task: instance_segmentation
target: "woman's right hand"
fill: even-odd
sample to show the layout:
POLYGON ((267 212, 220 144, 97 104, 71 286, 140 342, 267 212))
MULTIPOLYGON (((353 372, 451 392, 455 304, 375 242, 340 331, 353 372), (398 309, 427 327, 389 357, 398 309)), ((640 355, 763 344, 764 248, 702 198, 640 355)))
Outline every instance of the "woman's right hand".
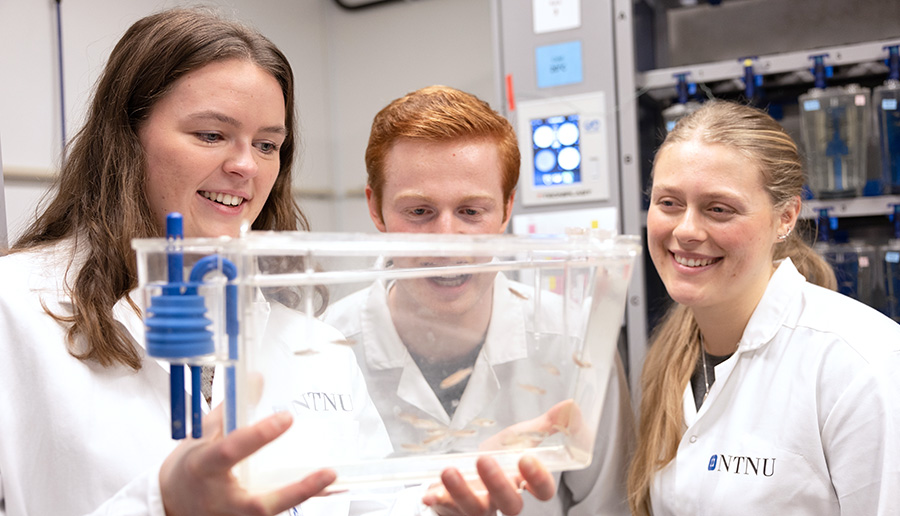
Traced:
POLYGON ((284 433, 292 424, 292 416, 286 412, 276 413, 250 426, 235 430, 226 436, 222 434, 223 408, 221 404, 203 419, 204 437, 199 439, 185 439, 165 460, 160 470, 159 479, 163 502, 167 516, 232 515, 268 516, 281 513, 318 494, 336 479, 335 472, 326 469, 318 471, 297 482, 267 493, 254 495, 244 490, 232 472, 232 467, 284 433))

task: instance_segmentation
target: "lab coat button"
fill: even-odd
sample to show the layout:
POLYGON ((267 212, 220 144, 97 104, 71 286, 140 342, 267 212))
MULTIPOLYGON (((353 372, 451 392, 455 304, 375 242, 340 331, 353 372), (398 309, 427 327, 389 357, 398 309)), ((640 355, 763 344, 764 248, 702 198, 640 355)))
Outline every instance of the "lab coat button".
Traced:
POLYGON ((696 435, 692 435, 690 438, 690 442, 693 443, 695 443, 697 441, 697 437, 696 435))

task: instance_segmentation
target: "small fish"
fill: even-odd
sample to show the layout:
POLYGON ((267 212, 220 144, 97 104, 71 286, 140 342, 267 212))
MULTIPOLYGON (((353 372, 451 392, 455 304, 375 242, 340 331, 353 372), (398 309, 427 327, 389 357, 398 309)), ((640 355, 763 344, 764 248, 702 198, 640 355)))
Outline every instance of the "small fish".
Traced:
POLYGON ((501 441, 501 446, 508 448, 525 448, 533 446, 532 441, 526 437, 520 434, 515 434, 508 437, 501 441))
POLYGON ((432 435, 423 440, 423 444, 426 445, 442 440, 447 436, 447 432, 440 432, 432 435))
POLYGON ((402 443, 401 446, 405 450, 413 452, 423 452, 427 450, 424 446, 418 444, 412 443, 402 443))
POLYGON ((549 432, 539 431, 531 431, 527 432, 522 432, 520 435, 525 438, 531 440, 529 441, 538 442, 542 441, 549 436, 549 432))
POLYGON ((334 339, 330 341, 333 344, 344 345, 348 346, 357 344, 355 343, 357 342, 353 339, 345 338, 341 339, 334 339))
POLYGON ((304 356, 313 355, 318 353, 319 352, 310 348, 294 351, 294 355, 300 356, 304 356))
POLYGON ((529 298, 526 295, 522 293, 517 290, 510 287, 509 290, 513 295, 521 299, 526 300, 529 298))
POLYGON ((554 365, 550 363, 546 363, 542 365, 542 366, 546 372, 554 376, 559 376, 560 374, 560 370, 554 365))
POLYGON ((566 436, 570 436, 570 432, 568 428, 559 424, 553 424, 551 428, 556 431, 563 433, 566 436))
POLYGON ((521 384, 521 383, 517 385, 525 391, 539 395, 542 395, 546 393, 545 389, 529 384, 521 384))
POLYGON ((437 429, 442 426, 437 422, 432 420, 420 418, 412 414, 406 413, 400 413, 398 417, 416 428, 428 430, 437 429))
POLYGON ((589 368, 593 365, 590 362, 582 360, 578 357, 578 352, 574 352, 572 357, 574 362, 578 367, 583 368, 589 368))
POLYGON ((496 421, 489 419, 483 418, 479 418, 472 421, 471 424, 475 426, 484 427, 490 427, 495 425, 496 421))
POLYGON ((525 440, 519 435, 513 435, 503 439, 500 444, 504 447, 525 447, 525 440))
POLYGON ((522 432, 506 437, 501 443, 502 446, 509 447, 523 448, 536 446, 542 442, 549 434, 547 432, 537 431, 531 431, 527 432, 522 432))
POLYGON ((473 367, 466 367, 455 372, 450 375, 441 381, 439 385, 440 389, 447 389, 452 387, 458 384, 470 376, 473 370, 473 367))
POLYGON ((450 434, 454 437, 470 437, 476 435, 477 431, 473 429, 463 429, 459 430, 455 430, 450 434))

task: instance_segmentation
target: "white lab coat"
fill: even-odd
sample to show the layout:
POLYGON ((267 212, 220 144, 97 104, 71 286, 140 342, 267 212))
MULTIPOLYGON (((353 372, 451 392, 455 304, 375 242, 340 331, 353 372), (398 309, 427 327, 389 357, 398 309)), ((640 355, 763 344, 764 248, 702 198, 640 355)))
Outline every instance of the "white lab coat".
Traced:
MULTIPOLYGON (((5 516, 82 515, 164 515, 159 488, 158 475, 160 465, 176 443, 170 439, 169 406, 169 376, 167 365, 145 357, 143 367, 136 372, 119 365, 107 368, 72 357, 65 344, 65 327, 45 313, 41 302, 55 315, 71 314, 71 300, 62 287, 69 247, 62 244, 42 250, 11 254, 0 259, 0 409, 0 511, 5 516)), ((115 319, 142 344, 143 326, 140 317, 122 301, 114 307, 115 319)))
POLYGON ((782 514, 820 516, 824 515, 900 515, 900 326, 867 306, 840 294, 807 283, 789 260, 781 262, 747 325, 734 355, 716 367, 716 380, 700 410, 696 411, 690 384, 684 391, 685 430, 674 459, 654 476, 651 489, 653 515, 743 515, 782 514))
MULTIPOLYGON (((129 515, 164 515, 158 477, 161 463, 178 442, 171 440, 168 364, 145 356, 142 368, 136 372, 121 366, 103 367, 71 357, 65 345, 65 328, 46 314, 40 303, 57 315, 71 314, 71 300, 62 287, 70 245, 66 242, 43 250, 15 253, 0 259, 0 446, 0 516, 129 515)), ((320 454, 355 452, 369 447, 388 446, 379 420, 367 419, 375 413, 361 381, 352 351, 332 346, 300 366, 289 358, 283 363, 298 365, 297 381, 288 386, 290 397, 342 399, 347 410, 332 411, 314 403, 307 409, 293 403, 295 425, 276 442, 301 442, 290 436, 306 437, 299 422, 312 423, 315 428, 332 428, 340 443, 320 440, 314 444, 320 454), (358 428, 375 430, 358 434, 358 428)), ((323 337, 341 338, 339 333, 316 320, 311 327, 301 315, 272 303, 271 318, 265 323, 267 340, 280 352, 290 348, 290 332, 298 326, 311 328, 323 337)), ((126 328, 144 354, 143 320, 122 300, 114 308, 115 320, 126 328)), ((303 503, 303 514, 346 514, 349 501, 339 497, 325 497, 303 503)), ((223 374, 217 372, 213 397, 221 399, 223 374)), ((262 316, 269 317, 267 303, 261 303, 262 316)))
MULTIPOLYGON (((260 348, 253 351, 249 369, 262 374, 265 384, 260 400, 254 407, 253 420, 285 409, 293 414, 294 422, 287 432, 252 456, 248 461, 251 484, 261 479, 274 479, 267 488, 274 489, 292 479, 281 477, 297 466, 305 472, 301 475, 295 469, 292 474, 296 480, 317 469, 342 463, 382 457, 391 452, 391 444, 383 423, 368 393, 353 352, 344 345, 335 343, 344 340, 344 336, 335 329, 313 318, 308 318, 282 305, 258 302, 254 312, 265 331, 260 348)), ((301 505, 301 510, 287 513, 308 515, 317 514, 329 516, 367 512, 367 508, 359 506, 350 493, 310 499, 301 505)))
MULTIPOLYGON (((331 305, 323 318, 357 343, 353 347, 368 383, 369 391, 388 427, 395 450, 402 450, 404 443, 421 443, 424 431, 402 419, 410 414, 437 421, 454 429, 479 428, 470 424, 474 419, 501 421, 522 421, 544 413, 558 397, 546 402, 526 390, 514 397, 500 396, 500 386, 537 383, 551 390, 555 381, 562 388, 569 378, 549 375, 545 369, 545 360, 537 359, 538 353, 546 353, 555 346, 544 346, 544 350, 531 349, 536 339, 525 337, 535 331, 534 305, 511 292, 510 287, 531 300, 534 290, 522 284, 509 281, 503 274, 497 274, 494 284, 492 315, 485 342, 463 395, 451 420, 397 334, 387 307, 387 292, 383 283, 378 282, 331 305)), ((553 501, 541 502, 526 494, 523 515, 629 514, 625 492, 627 462, 633 450, 633 417, 621 363, 617 355, 614 370, 610 375, 592 461, 588 468, 555 475, 560 489, 553 501)), ((561 313, 545 314, 537 323, 545 334, 558 333, 562 319, 561 313)), ((429 445, 436 450, 453 449, 454 439, 448 439, 429 445)), ((470 439, 481 440, 497 432, 498 428, 486 427, 470 439)), ((423 492, 407 491, 420 497, 423 492)), ((546 308, 551 310, 554 304, 547 302, 546 308)), ((565 358, 571 362, 571 349, 565 358)), ((553 357, 552 362, 560 363, 559 357, 553 357)), ((405 511, 411 504, 403 502, 405 511)))

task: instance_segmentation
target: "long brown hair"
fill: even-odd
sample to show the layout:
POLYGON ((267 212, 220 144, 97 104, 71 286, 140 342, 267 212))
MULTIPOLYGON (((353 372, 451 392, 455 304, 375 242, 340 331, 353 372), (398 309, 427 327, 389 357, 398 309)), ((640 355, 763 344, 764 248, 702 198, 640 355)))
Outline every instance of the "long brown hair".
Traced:
POLYGON ((291 194, 291 177, 295 148, 294 81, 291 67, 282 52, 260 33, 235 21, 223 19, 207 8, 170 9, 136 21, 116 44, 99 79, 83 128, 71 140, 51 197, 44 210, 12 248, 12 252, 32 249, 71 238, 84 259, 71 284, 67 284, 75 307, 71 316, 50 315, 68 324, 67 336, 69 351, 81 360, 93 360, 105 367, 119 363, 138 371, 142 359, 126 330, 113 322, 112 307, 136 286, 136 263, 130 245, 131 239, 163 236, 148 206, 144 152, 137 133, 158 100, 165 96, 179 78, 208 64, 233 58, 250 60, 276 78, 284 94, 286 136, 280 151, 280 171, 267 201, 251 227, 262 230, 287 230, 308 229, 308 224, 291 194))
POLYGON ((429 142, 440 142, 467 139, 487 139, 496 143, 502 164, 502 185, 504 201, 509 201, 518 181, 520 166, 520 155, 515 132, 508 120, 494 110, 485 102, 470 94, 451 87, 436 85, 419 89, 393 101, 381 110, 373 120, 365 157, 369 185, 372 189, 376 205, 380 207, 384 180, 384 168, 388 153, 399 140, 404 139, 429 142))
MULTIPOLYGON (((699 328, 691 310, 675 302, 654 331, 641 377, 642 393, 640 413, 638 446, 629 471, 628 484, 629 504, 633 514, 650 514, 650 485, 653 475, 675 457, 684 424, 682 398, 684 390, 698 361, 700 352, 699 328)), ((713 101, 681 120, 667 136, 657 154, 669 145, 689 141, 723 145, 741 153, 755 163, 772 202, 773 210, 780 211, 799 196, 805 180, 801 158, 796 144, 780 125, 766 113, 753 107, 725 101, 713 101)), ((834 289, 836 285, 833 270, 804 240, 799 231, 794 231, 782 242, 775 246, 773 260, 789 257, 809 281, 834 289)))

